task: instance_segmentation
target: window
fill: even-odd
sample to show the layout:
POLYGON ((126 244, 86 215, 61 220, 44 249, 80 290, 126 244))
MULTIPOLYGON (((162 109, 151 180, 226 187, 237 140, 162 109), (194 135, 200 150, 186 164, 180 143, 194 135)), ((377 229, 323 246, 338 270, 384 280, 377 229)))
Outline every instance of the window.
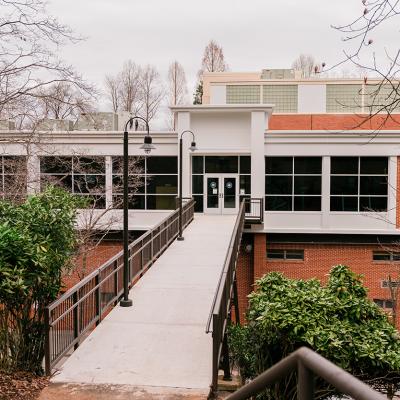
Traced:
POLYGON ((377 251, 373 251, 373 260, 376 261, 380 261, 395 262, 400 261, 400 252, 393 252, 377 251))
POLYGON ((381 283, 382 288, 389 288, 391 284, 392 287, 400 287, 400 281, 393 281, 393 279, 390 283, 388 280, 383 280, 381 283))
POLYGON ((298 85, 263 85, 263 104, 275 104, 274 112, 287 113, 296 113, 298 106, 298 85))
POLYGON ((0 197, 1 199, 19 203, 25 199, 27 187, 27 162, 25 156, 0 156, 0 197))
POLYGON ((381 111, 385 111, 388 105, 393 104, 389 112, 399 112, 400 108, 397 99, 397 90, 396 86, 387 85, 383 85, 380 83, 378 84, 369 84, 365 85, 364 94, 364 103, 365 111, 372 114, 381 111))
POLYGON ((41 187, 42 191, 49 184, 61 187, 74 194, 84 196, 89 200, 89 205, 95 208, 106 208, 105 191, 105 158, 98 156, 87 157, 69 156, 46 156, 40 158, 41 187))
MULTIPOLYGON (((175 209, 176 202, 176 198, 178 194, 178 162, 176 156, 157 156, 139 157, 131 156, 129 159, 129 185, 130 189, 129 202, 129 208, 134 209, 147 209, 168 210, 175 209)), ((123 200, 123 157, 112 157, 112 163, 113 185, 113 201, 114 207, 122 208, 123 200)))
POLYGON ((322 157, 265 157, 265 188, 266 192, 265 207, 266 211, 321 211, 321 191, 322 169, 322 157))
POLYGON ((380 307, 386 309, 392 309, 393 307, 393 302, 392 300, 382 299, 373 299, 374 303, 378 305, 380 307))
POLYGON ((251 156, 192 156, 192 194, 196 202, 195 207, 195 212, 203 212, 204 178, 204 174, 209 173, 226 173, 239 174, 239 187, 240 201, 246 197, 250 197, 251 193, 251 156))
POLYGON ((362 87, 361 85, 347 84, 326 84, 326 111, 329 113, 340 113, 361 112, 362 110, 361 91, 362 87))
POLYGON ((292 250, 274 249, 271 249, 267 250, 267 259, 270 260, 304 260, 304 250, 292 250))
POLYGON ((226 85, 226 104, 256 104, 260 103, 260 85, 226 85))
POLYGON ((331 186, 330 211, 362 212, 387 211, 388 173, 388 161, 387 157, 331 157, 331 186))

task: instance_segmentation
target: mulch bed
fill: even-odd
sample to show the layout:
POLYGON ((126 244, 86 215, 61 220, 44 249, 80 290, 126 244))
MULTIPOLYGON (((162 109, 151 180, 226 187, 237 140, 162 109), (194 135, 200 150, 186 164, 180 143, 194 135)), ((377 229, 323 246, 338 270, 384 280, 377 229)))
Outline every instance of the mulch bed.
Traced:
POLYGON ((0 400, 36 400, 43 388, 45 388, 49 383, 48 377, 38 376, 31 373, 23 372, 17 372, 12 374, 8 374, 0 371, 0 400))

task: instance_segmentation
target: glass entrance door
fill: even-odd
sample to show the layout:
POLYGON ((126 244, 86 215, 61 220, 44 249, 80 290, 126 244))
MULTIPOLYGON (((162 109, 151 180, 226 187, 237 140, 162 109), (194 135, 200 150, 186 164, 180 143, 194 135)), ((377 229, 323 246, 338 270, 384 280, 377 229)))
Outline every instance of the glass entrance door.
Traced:
POLYGON ((204 182, 205 186, 204 194, 205 192, 205 212, 211 214, 235 214, 238 210, 238 176, 224 174, 214 175, 206 174, 204 182))

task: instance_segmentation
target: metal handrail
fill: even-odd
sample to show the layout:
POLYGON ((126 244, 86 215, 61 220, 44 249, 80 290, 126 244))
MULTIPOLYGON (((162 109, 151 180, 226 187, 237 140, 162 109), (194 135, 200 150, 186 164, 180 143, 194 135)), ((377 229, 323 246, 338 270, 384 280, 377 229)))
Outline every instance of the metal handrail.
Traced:
POLYGON ((259 393, 276 383, 297 369, 298 377, 297 390, 298 400, 309 400, 314 399, 314 390, 315 384, 314 373, 332 385, 342 393, 350 396, 356 400, 383 400, 387 398, 379 393, 344 370, 310 349, 303 346, 264 372, 252 381, 225 399, 228 400, 246 400, 259 393))
POLYGON ((264 198, 246 198, 244 199, 245 203, 245 216, 246 222, 250 222, 258 223, 262 224, 264 220, 264 198))
MULTIPOLYGON (((123 251, 120 252, 86 277, 62 295, 45 309, 46 336, 45 341, 45 374, 50 375, 53 368, 72 348, 76 349, 79 344, 84 338, 85 334, 100 323, 103 315, 107 313, 117 304, 123 293, 123 251)), ((130 288, 136 282, 178 235, 178 227, 179 211, 175 210, 172 214, 163 219, 158 225, 134 241, 129 246, 129 274, 130 288)), ((191 199, 184 204, 182 221, 184 228, 193 220, 195 200, 191 199)))
MULTIPOLYGON (((231 306, 231 300, 233 293, 237 291, 236 284, 236 267, 240 246, 241 239, 244 228, 245 216, 245 201, 243 200, 240 205, 238 214, 230 241, 224 264, 219 280, 216 292, 214 296, 206 327, 206 333, 212 333, 213 343, 212 375, 211 390, 216 392, 217 386, 219 364, 223 347, 226 342, 225 334, 231 306)), ((238 310, 236 307, 236 319, 239 320, 238 310)))

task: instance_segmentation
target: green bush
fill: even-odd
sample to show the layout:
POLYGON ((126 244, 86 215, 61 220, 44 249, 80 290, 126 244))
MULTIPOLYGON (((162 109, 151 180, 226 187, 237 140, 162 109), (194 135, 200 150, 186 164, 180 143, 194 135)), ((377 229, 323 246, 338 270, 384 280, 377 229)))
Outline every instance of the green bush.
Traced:
MULTIPOLYGON (((256 282, 257 290, 251 294, 247 318, 248 322, 246 326, 234 326, 229 330, 230 348, 244 378, 252 379, 301 346, 307 346, 357 377, 377 388, 392 392, 399 385, 400 357, 400 342, 398 333, 388 320, 387 315, 376 305, 367 298, 367 289, 362 285, 361 277, 353 273, 346 266, 338 265, 331 270, 328 283, 324 288, 318 280, 297 280, 286 278, 280 273, 269 273, 256 282)), ((260 398, 269 399, 296 399, 296 377, 293 373, 286 379, 265 392, 260 398)), ((317 398, 326 398, 333 394, 333 389, 318 378, 317 383, 317 398)))
POLYGON ((77 242, 75 228, 76 210, 83 206, 83 201, 58 188, 50 187, 43 193, 28 198, 26 202, 20 205, 15 205, 5 202, 0 202, 0 369, 8 371, 23 370, 38 373, 42 372, 41 364, 44 354, 44 308, 58 297, 62 284, 62 271, 70 266, 71 257, 75 250, 77 242))

